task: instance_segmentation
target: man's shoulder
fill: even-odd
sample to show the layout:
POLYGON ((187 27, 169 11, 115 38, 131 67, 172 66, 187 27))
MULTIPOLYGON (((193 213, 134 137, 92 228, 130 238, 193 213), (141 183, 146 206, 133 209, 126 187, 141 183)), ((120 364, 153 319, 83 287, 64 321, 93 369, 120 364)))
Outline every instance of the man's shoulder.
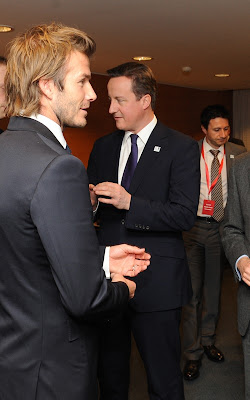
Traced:
POLYGON ((156 125, 155 129, 157 129, 163 137, 165 136, 168 141, 168 143, 173 145, 180 146, 184 146, 184 148, 187 146, 193 146, 198 148, 198 142, 190 136, 186 134, 171 128, 158 121, 157 125, 156 125))
POLYGON ((239 181, 246 183, 245 177, 249 175, 250 161, 250 152, 245 152, 236 156, 233 163, 231 169, 230 167, 230 172, 232 171, 235 176, 239 181))
POLYGON ((228 151, 232 154, 237 155, 235 156, 242 154, 243 152, 243 154, 247 152, 247 149, 243 146, 230 142, 227 142, 225 146, 226 146, 226 150, 228 153, 228 151))
POLYGON ((106 143, 110 141, 115 140, 124 136, 124 131, 118 130, 116 130, 112 132, 104 135, 97 139, 95 143, 100 144, 106 143))
POLYGON ((240 154, 235 158, 235 162, 234 164, 235 168, 244 168, 248 166, 250 166, 250 152, 248 151, 240 154))

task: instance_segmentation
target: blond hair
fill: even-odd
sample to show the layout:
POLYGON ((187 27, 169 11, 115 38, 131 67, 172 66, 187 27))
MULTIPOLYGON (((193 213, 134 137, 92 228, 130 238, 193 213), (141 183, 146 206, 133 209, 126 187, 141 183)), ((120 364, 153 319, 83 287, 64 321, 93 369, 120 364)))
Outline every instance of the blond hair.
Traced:
POLYGON ((63 84, 65 76, 65 66, 69 56, 72 51, 78 51, 90 57, 94 54, 96 47, 94 40, 84 32, 77 29, 53 22, 49 25, 42 25, 33 27, 13 40, 10 45, 6 77, 7 111, 7 116, 13 116, 20 115, 29 116, 34 113, 37 114, 40 108, 40 91, 38 83, 41 78, 52 79, 60 90, 63 90, 63 84))

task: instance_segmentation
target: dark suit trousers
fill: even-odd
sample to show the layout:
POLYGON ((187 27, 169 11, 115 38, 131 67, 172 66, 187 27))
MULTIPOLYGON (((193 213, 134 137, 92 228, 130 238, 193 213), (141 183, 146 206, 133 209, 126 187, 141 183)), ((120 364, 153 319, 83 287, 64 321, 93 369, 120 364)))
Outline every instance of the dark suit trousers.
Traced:
POLYGON ((245 335, 243 336, 242 337, 242 341, 244 358, 244 362, 245 382, 245 400, 250 400, 250 327, 249 325, 245 335))
POLYGON ((130 322, 128 316, 124 315, 109 321, 100 330, 101 348, 99 360, 99 369, 98 376, 100 388, 100 400, 128 400, 129 373, 130 339, 131 338, 130 325, 140 354, 144 363, 147 375, 149 396, 150 400, 184 400, 184 395, 182 374, 180 368, 180 357, 181 353, 180 344, 179 326, 181 315, 181 309, 148 313, 130 312, 130 322))
POLYGON ((147 375, 149 396, 150 400, 184 400, 183 380, 180 368, 180 357, 181 353, 179 329, 181 314, 181 309, 146 313, 131 312, 131 327, 137 346, 145 367, 147 375))
POLYGON ((127 311, 105 321, 99 325, 99 344, 98 377, 100 393, 100 400, 128 400, 129 378, 130 373, 129 369, 131 345, 131 334, 130 325, 127 313, 127 311))
POLYGON ((212 345, 215 341, 215 334, 219 313, 222 273, 222 259, 224 254, 221 243, 220 232, 220 224, 216 222, 209 223, 204 220, 198 220, 193 228, 189 231, 183 234, 191 277, 193 293, 191 302, 183 308, 183 341, 184 355, 187 360, 196 360, 200 359, 204 352, 203 345, 212 345))

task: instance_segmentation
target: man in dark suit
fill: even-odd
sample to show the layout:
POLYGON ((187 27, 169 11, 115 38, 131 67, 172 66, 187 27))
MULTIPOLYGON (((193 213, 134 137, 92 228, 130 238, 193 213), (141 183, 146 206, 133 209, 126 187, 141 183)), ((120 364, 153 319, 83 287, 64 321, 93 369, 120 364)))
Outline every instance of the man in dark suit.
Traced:
POLYGON ((249 152, 238 157, 230 171, 229 180, 229 186, 228 199, 223 226, 222 242, 227 257, 233 269, 235 275, 236 281, 239 281, 238 292, 238 328, 242 339, 244 358, 245 382, 245 399, 250 400, 250 331, 249 327, 250 317, 250 233, 249 196, 250 188, 249 178, 250 154, 249 152))
MULTIPOLYGON (((182 376, 179 365, 180 354, 179 324, 182 305, 189 301, 191 294, 191 286, 189 273, 181 231, 190 229, 195 221, 199 194, 199 159, 198 144, 192 139, 161 124, 154 115, 156 95, 156 82, 151 70, 145 65, 133 61, 109 70, 108 94, 110 99, 109 111, 115 120, 118 130, 96 141, 89 160, 88 171, 93 205, 98 195, 99 240, 101 244, 117 244, 125 241, 140 247, 143 243, 152 256, 151 265, 141 278, 135 279, 138 291, 136 296, 130 303, 129 317, 134 337, 147 372, 149 396, 151 400, 166 399, 177 400, 184 399, 182 376)), ((126 318, 119 321, 110 320, 101 333, 102 348, 99 364, 99 376, 101 392, 101 399, 116 400, 126 400, 128 395, 128 375, 124 371, 128 368, 130 332, 126 318), (124 332, 123 340, 118 343, 111 339, 116 337, 118 332, 124 332)))
MULTIPOLYGON (((7 61, 4 57, 0 56, 0 119, 4 118, 6 115, 5 109, 6 107, 5 91, 4 80, 6 72, 6 67, 7 61)), ((2 131, 4 130, 0 129, 0 133, 4 132, 2 131)))
MULTIPOLYGON (((83 127, 86 123, 87 110, 96 97, 90 82, 89 58, 95 50, 95 43, 89 36, 79 30, 54 23, 35 27, 15 39, 10 49, 6 78, 7 100, 7 111, 11 118, 7 130, 0 136, 0 183, 1 189, 0 212, 0 364, 0 399, 9 400, 95 400, 97 396, 96 373, 97 349, 95 320, 123 307, 134 294, 135 284, 118 274, 114 274, 112 283, 107 283, 102 266, 102 258, 93 225, 87 174, 81 161, 70 155, 62 131, 65 125, 83 127)), ((142 250, 126 245, 110 248, 109 254, 105 253, 111 273, 118 271, 134 276, 137 271, 146 267, 148 256, 142 250)))
POLYGON ((227 199, 227 185, 228 173, 236 156, 247 150, 244 147, 228 142, 230 133, 229 116, 228 112, 222 105, 213 105, 205 108, 201 114, 201 128, 206 137, 199 142, 201 155, 200 159, 201 179, 199 204, 196 223, 192 229, 184 234, 184 238, 191 275, 193 294, 191 301, 183 310, 183 342, 184 354, 186 361, 184 369, 184 379, 191 380, 198 378, 202 357, 204 352, 209 359, 218 363, 224 361, 224 355, 215 345, 216 328, 219 314, 219 308, 223 267, 222 259, 224 255, 221 242, 220 231, 227 199))

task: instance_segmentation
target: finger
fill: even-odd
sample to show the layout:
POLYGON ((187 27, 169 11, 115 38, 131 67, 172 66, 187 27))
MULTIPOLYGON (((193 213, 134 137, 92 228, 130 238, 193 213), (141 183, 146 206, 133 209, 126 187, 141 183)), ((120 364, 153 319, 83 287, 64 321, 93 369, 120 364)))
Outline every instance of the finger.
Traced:
POLYGON ((150 263, 150 261, 148 260, 143 260, 135 259, 135 264, 139 266, 139 267, 143 267, 144 265, 148 266, 150 263))
POLYGON ((243 278, 243 280, 249 287, 250 285, 250 280, 245 278, 243 278))
POLYGON ((125 247, 126 245, 125 251, 128 253, 138 255, 143 255, 145 252, 145 248, 138 248, 137 246, 133 246, 124 244, 125 247))
POLYGON ((99 202, 106 204, 112 204, 112 205, 114 204, 114 200, 110 198, 109 199, 107 198, 98 197, 99 202))
POLYGON ((151 256, 149 253, 145 253, 141 255, 135 255, 136 260, 150 260, 151 256))

